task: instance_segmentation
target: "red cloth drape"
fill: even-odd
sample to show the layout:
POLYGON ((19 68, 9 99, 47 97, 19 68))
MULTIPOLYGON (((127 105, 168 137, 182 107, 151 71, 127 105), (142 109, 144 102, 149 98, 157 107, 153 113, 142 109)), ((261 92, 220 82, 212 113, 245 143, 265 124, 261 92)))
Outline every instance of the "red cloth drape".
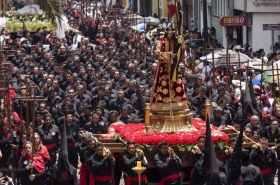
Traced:
POLYGON ((47 149, 44 145, 40 144, 40 150, 38 150, 37 149, 36 154, 42 157, 43 158, 45 158, 51 160, 49 153, 47 149))
POLYGON ((40 173, 44 171, 45 171, 45 166, 43 158, 40 156, 33 156, 33 160, 32 157, 28 155, 25 155, 25 158, 30 162, 32 162, 33 161, 34 167, 37 172, 40 173))

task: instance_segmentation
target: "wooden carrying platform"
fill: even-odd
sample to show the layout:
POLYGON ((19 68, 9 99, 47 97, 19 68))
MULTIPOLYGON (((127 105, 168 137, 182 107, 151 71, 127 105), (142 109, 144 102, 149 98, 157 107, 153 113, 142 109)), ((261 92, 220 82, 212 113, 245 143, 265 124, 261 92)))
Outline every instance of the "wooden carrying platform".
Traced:
MULTIPOLYGON (((252 148, 252 144, 253 145, 257 143, 252 140, 253 139, 248 138, 244 133, 243 136, 242 148, 252 148)), ((229 136, 229 138, 238 137, 239 133, 239 131, 238 131, 233 128, 224 128, 226 129, 221 130, 229 136)))
MULTIPOLYGON (((160 175, 157 171, 156 167, 154 163, 154 155, 157 153, 147 153, 146 151, 145 156, 148 162, 147 176, 148 184, 151 185, 160 185, 160 175), (156 177, 157 181, 153 178, 156 177)), ((175 149, 175 153, 179 156, 182 161, 182 171, 181 171, 183 179, 183 184, 189 184, 191 170, 192 168, 190 162, 190 158, 191 152, 187 151, 183 152, 177 151, 175 149)), ((119 154, 124 155, 126 148, 122 143, 117 143, 117 142, 114 138, 108 139, 104 139, 100 136, 102 135, 94 135, 98 140, 98 141, 102 142, 107 149, 111 149, 109 150, 114 154, 118 153, 119 154)), ((218 159, 222 161, 223 159, 223 151, 216 151, 216 155, 218 159)))

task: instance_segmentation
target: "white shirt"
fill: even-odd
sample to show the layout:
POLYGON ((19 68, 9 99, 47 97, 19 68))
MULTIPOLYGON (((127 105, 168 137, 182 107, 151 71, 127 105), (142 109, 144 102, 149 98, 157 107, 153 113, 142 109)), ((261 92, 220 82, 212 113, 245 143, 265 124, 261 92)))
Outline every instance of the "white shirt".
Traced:
POLYGON ((80 43, 81 41, 82 36, 79 34, 77 36, 76 34, 73 38, 73 43, 74 45, 78 45, 79 41, 80 43))
POLYGON ((0 45, 6 45, 7 38, 8 40, 9 38, 9 37, 2 35, 0 37, 0 45))
POLYGON ((202 69, 202 73, 200 74, 202 74, 202 78, 205 79, 206 77, 206 70, 208 74, 211 70, 212 69, 208 66, 206 66, 202 69))

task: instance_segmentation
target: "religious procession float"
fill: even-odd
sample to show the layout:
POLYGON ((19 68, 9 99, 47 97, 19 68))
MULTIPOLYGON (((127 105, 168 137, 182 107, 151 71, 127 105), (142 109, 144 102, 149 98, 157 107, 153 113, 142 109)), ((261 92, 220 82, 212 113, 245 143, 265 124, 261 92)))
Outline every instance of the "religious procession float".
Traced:
POLYGON ((39 28, 47 27, 49 30, 56 29, 56 24, 50 21, 45 14, 36 3, 31 5, 27 5, 21 9, 2 12, 1 11, 2 16, 0 19, 0 25, 1 27, 5 26, 11 32, 17 32, 21 29, 23 28, 23 22, 25 23, 27 31, 34 32, 39 28))

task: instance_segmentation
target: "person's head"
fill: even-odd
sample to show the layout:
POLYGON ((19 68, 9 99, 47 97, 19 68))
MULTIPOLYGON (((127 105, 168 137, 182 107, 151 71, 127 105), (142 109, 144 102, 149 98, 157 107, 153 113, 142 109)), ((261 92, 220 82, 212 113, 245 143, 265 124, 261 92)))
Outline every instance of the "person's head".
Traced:
POLYGON ((40 123, 42 119, 42 115, 41 111, 37 110, 36 112, 35 110, 35 121, 40 123))
POLYGON ((247 126, 244 128, 244 132, 247 137, 250 138, 252 137, 252 131, 251 127, 247 126))
POLYGON ((95 147, 95 151, 98 156, 103 156, 103 153, 104 147, 103 143, 99 142, 96 142, 95 147))
POLYGON ((92 150, 94 151, 95 150, 96 140, 94 137, 91 136, 87 138, 88 147, 92 150))
POLYGON ((252 117, 251 115, 250 123, 253 127, 257 127, 259 122, 259 117, 257 115, 253 115, 252 117))
POLYGON ((41 139, 39 134, 35 132, 33 136, 34 137, 34 141, 35 145, 36 146, 40 145, 41 141, 41 139))
POLYGON ((252 139, 253 141, 258 142, 260 137, 260 133, 256 131, 253 131, 252 135, 252 139))
POLYGON ((28 155, 32 155, 32 143, 30 141, 26 141, 24 144, 23 149, 24 149, 24 153, 28 155))
POLYGON ((224 110, 220 107, 218 106, 216 107, 215 107, 214 111, 214 115, 216 119, 221 119, 223 111, 224 110))
POLYGON ((271 125, 270 123, 271 129, 272 131, 276 131, 277 130, 279 125, 278 120, 279 119, 274 118, 273 120, 272 118, 271 125))
POLYGON ((101 86, 98 86, 98 94, 99 96, 103 96, 104 95, 105 87, 103 85, 99 85, 101 86))
POLYGON ((235 130, 240 131, 240 124, 239 120, 233 120, 232 126, 233 126, 235 130))
POLYGON ((225 93, 225 88, 224 87, 220 87, 218 90, 218 96, 220 97, 224 97, 224 96, 226 92, 225 93))
POLYGON ((201 98, 205 96, 205 89, 206 91, 205 86, 204 88, 203 86, 199 88, 199 95, 201 98))
POLYGON ((110 111, 109 114, 109 120, 112 124, 113 123, 117 122, 118 116, 118 112, 114 110, 112 111, 110 111))
POLYGON ((24 144, 27 140, 27 133, 25 132, 23 132, 21 136, 21 143, 24 144))
POLYGON ((73 88, 69 88, 71 89, 68 89, 68 92, 70 99, 73 99, 75 95, 75 90, 73 88))
POLYGON ((67 124, 68 123, 72 123, 73 119, 73 115, 71 111, 66 111, 65 114, 67 124))
POLYGON ((84 136, 85 130, 83 128, 79 128, 78 133, 78 137, 79 139, 83 139, 83 134, 84 136))
POLYGON ((206 108, 204 104, 199 107, 199 112, 201 116, 205 117, 206 115, 206 108))
POLYGON ((80 96, 83 96, 84 92, 84 86, 82 85, 78 85, 76 89, 77 90, 77 94, 80 96))
POLYGON ((204 136, 199 136, 197 141, 197 145, 202 152, 205 148, 205 141, 206 137, 204 136))
POLYGON ((163 155, 167 155, 168 153, 168 148, 169 144, 165 141, 163 141, 159 143, 158 148, 161 154, 162 153, 163 155))
POLYGON ((175 37, 175 33, 174 32, 171 28, 167 28, 166 33, 167 34, 165 34, 167 39, 169 39, 169 40, 174 38, 175 37))
POLYGON ((275 107, 275 116, 279 118, 280 118, 280 106, 276 106, 278 107, 275 107))
POLYGON ((121 89, 119 89, 117 93, 117 96, 119 100, 123 100, 124 98, 124 91, 121 89))
POLYGON ((55 97, 55 92, 53 88, 51 86, 48 90, 48 97, 52 99, 53 98, 55 97))
POLYGON ((127 144, 127 150, 129 155, 134 156, 136 151, 136 149, 135 145, 136 145, 134 141, 128 141, 127 144))
POLYGON ((120 112, 121 116, 122 117, 124 118, 128 116, 128 107, 127 106, 123 106, 121 109, 121 114, 120 112))
POLYGON ((44 117, 44 124, 47 128, 48 127, 52 124, 52 115, 50 114, 46 114, 44 117))
POLYGON ((100 118, 99 114, 95 112, 95 113, 92 114, 92 124, 97 125, 100 118))
POLYGON ((237 140, 237 138, 236 137, 232 137, 231 139, 230 137, 229 146, 232 148, 234 148, 236 144, 237 140))
POLYGON ((264 137, 260 137, 262 138, 259 138, 259 142, 261 146, 262 150, 266 150, 268 147, 268 139, 264 137))

